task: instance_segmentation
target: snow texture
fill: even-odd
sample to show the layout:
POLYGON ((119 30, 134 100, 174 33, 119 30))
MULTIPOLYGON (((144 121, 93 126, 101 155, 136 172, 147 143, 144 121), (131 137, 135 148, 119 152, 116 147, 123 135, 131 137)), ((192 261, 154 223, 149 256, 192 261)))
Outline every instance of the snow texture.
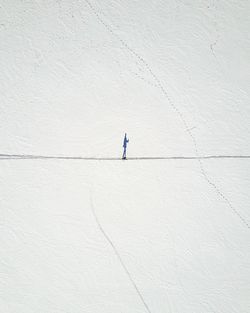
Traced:
POLYGON ((92 0, 0 0, 0 73, 1 77, 0 92, 0 187, 0 312, 7 313, 144 313, 250 313, 250 166, 250 102, 250 2, 243 0, 197 0, 143 0, 110 1, 92 0), (127 160, 122 160, 124 132, 128 134, 127 160))

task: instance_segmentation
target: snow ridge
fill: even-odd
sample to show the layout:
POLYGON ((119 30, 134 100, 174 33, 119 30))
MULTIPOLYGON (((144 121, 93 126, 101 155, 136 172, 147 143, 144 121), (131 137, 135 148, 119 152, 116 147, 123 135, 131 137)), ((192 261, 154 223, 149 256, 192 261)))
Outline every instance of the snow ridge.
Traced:
POLYGON ((194 147, 195 153, 197 157, 202 175, 209 185, 213 188, 220 198, 222 198, 224 202, 228 205, 234 214, 238 216, 242 223, 250 230, 250 225, 245 219, 233 206, 229 200, 220 190, 215 183, 211 181, 207 174, 205 170, 202 162, 199 153, 196 140, 189 127, 181 112, 171 99, 167 91, 163 86, 159 78, 153 71, 149 65, 144 58, 131 48, 123 39, 119 37, 107 23, 101 18, 99 14, 90 2, 89 0, 84 0, 88 5, 98 20, 125 48, 141 62, 152 77, 156 84, 156 88, 158 88, 166 98, 173 109, 177 114, 181 120, 183 124, 186 131, 190 137, 194 147))

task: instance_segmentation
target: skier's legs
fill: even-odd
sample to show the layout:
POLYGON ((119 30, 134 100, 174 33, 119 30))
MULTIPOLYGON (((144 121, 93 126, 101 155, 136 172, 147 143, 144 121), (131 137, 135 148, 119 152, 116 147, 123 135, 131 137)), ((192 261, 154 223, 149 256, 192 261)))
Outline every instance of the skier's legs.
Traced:
POLYGON ((126 148, 124 148, 123 154, 122 158, 125 159, 126 159, 126 148))

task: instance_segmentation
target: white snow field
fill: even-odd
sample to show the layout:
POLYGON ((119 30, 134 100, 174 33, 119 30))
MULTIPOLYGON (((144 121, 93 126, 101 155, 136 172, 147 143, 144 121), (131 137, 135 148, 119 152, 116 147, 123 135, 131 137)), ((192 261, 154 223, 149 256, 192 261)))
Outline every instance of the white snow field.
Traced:
POLYGON ((250 1, 244 0, 143 0, 0 0, 0 246, 0 313, 250 313, 250 308, 250 92, 250 1), (123 135, 126 131, 129 138, 127 161, 121 160, 123 135))

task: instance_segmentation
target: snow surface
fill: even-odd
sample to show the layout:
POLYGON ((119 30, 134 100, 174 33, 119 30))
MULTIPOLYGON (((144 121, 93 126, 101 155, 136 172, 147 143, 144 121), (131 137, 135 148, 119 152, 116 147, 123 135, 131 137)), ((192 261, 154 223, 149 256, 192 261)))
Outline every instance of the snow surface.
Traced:
POLYGON ((96 0, 0 0, 0 73, 1 77, 0 92, 0 174, 0 312, 7 313, 143 313, 250 313, 250 169, 250 122, 250 18, 250 2, 245 0, 182 0, 115 0, 106 1, 96 0), (139 158, 121 161, 123 136, 126 131, 129 137, 128 158, 139 158))

